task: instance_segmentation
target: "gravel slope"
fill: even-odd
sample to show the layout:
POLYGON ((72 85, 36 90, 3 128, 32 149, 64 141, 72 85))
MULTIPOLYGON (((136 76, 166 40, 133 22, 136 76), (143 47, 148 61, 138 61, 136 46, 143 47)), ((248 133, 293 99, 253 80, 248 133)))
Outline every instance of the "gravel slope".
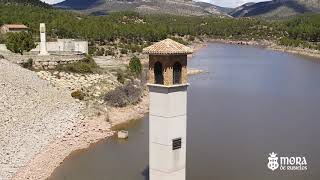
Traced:
POLYGON ((49 143, 63 135, 67 129, 75 125, 79 121, 81 106, 72 98, 67 90, 59 90, 53 87, 47 82, 38 78, 35 72, 24 69, 17 65, 0 58, 0 180, 6 180, 12 178, 17 169, 24 166, 49 143))

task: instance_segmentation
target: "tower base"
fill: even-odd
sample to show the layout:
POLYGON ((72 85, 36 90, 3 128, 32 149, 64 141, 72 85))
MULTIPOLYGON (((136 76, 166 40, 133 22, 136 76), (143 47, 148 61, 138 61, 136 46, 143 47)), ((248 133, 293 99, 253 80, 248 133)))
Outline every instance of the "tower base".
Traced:
POLYGON ((187 170, 183 169, 169 173, 167 172, 162 172, 155 170, 151 169, 149 170, 150 172, 150 180, 184 180, 186 179, 185 175, 187 170))

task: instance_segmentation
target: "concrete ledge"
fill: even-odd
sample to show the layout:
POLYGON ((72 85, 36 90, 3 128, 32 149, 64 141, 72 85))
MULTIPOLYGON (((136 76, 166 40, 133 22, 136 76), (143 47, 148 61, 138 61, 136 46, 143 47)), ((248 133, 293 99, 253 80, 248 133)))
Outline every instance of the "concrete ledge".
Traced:
POLYGON ((169 88, 183 87, 191 85, 189 83, 181 84, 169 85, 155 84, 147 83, 147 86, 151 87, 150 86, 156 87, 169 88))
POLYGON ((168 94, 169 93, 180 91, 186 91, 188 86, 190 85, 188 83, 184 84, 171 85, 167 86, 169 85, 153 84, 148 83, 147 86, 149 87, 149 91, 151 92, 164 93, 168 94))

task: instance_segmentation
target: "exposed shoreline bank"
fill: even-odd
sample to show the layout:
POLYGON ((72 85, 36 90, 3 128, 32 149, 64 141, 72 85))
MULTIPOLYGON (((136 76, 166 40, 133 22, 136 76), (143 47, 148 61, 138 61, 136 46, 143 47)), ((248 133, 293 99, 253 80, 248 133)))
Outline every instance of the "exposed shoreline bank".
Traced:
POLYGON ((320 52, 319 50, 309 49, 308 48, 292 47, 282 46, 277 44, 274 42, 265 40, 257 41, 242 41, 234 40, 216 39, 207 39, 205 43, 220 43, 237 45, 252 46, 261 48, 268 49, 276 51, 285 52, 297 55, 310 57, 315 58, 319 58, 320 60, 320 52))
POLYGON ((148 110, 148 101, 149 97, 145 95, 138 104, 122 108, 111 108, 107 115, 103 114, 99 116, 93 117, 87 117, 82 119, 65 133, 62 137, 55 140, 47 146, 28 163, 28 165, 19 169, 13 178, 14 180, 37 179, 47 179, 52 173, 72 152, 88 148, 89 146, 98 142, 104 139, 112 137, 115 133, 115 132, 112 128, 117 125, 128 122, 134 119, 139 119, 143 117, 148 110), (105 121, 105 116, 109 116, 109 122, 105 121))

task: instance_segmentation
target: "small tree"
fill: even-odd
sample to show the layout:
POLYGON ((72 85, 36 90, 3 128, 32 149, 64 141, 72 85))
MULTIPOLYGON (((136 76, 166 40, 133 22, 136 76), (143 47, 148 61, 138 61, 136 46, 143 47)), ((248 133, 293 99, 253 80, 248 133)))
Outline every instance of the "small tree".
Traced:
POLYGON ((129 68, 130 72, 136 75, 137 75, 141 74, 142 70, 142 67, 140 59, 138 57, 134 56, 135 57, 132 57, 129 63, 129 68))
POLYGON ((5 39, 3 35, 1 33, 0 36, 0 44, 1 44, 5 43, 5 39))
POLYGON ((31 33, 23 32, 19 32, 21 33, 8 33, 7 37, 6 38, 6 46, 10 51, 16 53, 20 53, 22 56, 24 52, 27 52, 36 47, 31 33))

